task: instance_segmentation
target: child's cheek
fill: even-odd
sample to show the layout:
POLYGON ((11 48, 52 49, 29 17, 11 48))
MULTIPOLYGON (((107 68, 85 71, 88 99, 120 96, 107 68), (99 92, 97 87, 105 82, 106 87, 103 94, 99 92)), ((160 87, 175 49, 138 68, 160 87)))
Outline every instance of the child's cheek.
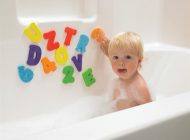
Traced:
POLYGON ((134 61, 130 61, 127 63, 127 67, 130 68, 134 68, 136 64, 134 61))
POLYGON ((117 72, 117 64, 113 62, 111 63, 113 71, 116 72, 117 72))

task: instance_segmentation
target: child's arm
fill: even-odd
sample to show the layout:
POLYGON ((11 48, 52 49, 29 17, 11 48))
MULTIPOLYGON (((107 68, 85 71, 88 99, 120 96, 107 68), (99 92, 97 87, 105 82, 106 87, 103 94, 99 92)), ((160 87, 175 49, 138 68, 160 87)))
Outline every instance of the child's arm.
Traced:
POLYGON ((113 95, 113 100, 117 101, 116 102, 115 107, 116 110, 121 110, 133 107, 139 105, 137 103, 132 100, 130 100, 126 98, 122 98, 121 95, 120 91, 117 87, 116 89, 115 87, 113 95))
POLYGON ((107 57, 108 55, 108 49, 110 40, 106 39, 107 40, 103 40, 100 44, 100 47, 103 52, 107 57))
POLYGON ((91 37, 98 43, 100 44, 100 47, 103 52, 107 57, 108 55, 108 48, 110 40, 108 38, 105 34, 103 30, 103 29, 96 27, 98 28, 94 28, 91 33, 91 37))

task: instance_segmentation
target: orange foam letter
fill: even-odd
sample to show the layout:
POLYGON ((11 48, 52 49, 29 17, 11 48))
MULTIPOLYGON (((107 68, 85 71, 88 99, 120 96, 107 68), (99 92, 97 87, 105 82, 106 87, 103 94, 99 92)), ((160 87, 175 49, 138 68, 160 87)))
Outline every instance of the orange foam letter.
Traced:
POLYGON ((92 38, 98 42, 100 42, 98 43, 102 42, 103 39, 104 41, 105 35, 105 34, 103 30, 104 29, 102 29, 98 27, 97 27, 93 29, 91 33, 91 38, 92 38))
POLYGON ((41 62, 43 67, 44 72, 47 74, 52 71, 55 71, 56 70, 56 66, 55 62, 51 62, 47 57, 43 57, 45 58, 42 58, 41 62))

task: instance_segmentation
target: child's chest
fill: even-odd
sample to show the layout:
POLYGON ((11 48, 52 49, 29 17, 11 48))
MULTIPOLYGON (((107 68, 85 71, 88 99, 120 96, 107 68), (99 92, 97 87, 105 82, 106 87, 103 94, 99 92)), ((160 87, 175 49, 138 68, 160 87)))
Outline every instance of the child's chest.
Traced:
POLYGON ((123 82, 119 81, 118 82, 116 85, 116 88, 119 94, 116 94, 119 96, 114 98, 117 98, 129 100, 136 100, 136 98, 138 94, 137 89, 135 84, 127 84, 123 82))

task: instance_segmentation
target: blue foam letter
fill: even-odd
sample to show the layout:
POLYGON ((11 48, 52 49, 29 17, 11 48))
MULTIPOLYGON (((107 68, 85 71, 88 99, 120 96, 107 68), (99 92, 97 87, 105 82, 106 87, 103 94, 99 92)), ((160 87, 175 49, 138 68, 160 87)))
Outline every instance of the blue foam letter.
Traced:
POLYGON ((77 50, 78 52, 83 54, 86 50, 86 46, 88 45, 89 39, 87 35, 82 34, 81 36, 80 34, 80 38, 76 48, 76 52, 77 50))
POLYGON ((23 66, 19 66, 18 69, 19 77, 22 81, 26 83, 30 82, 33 78, 33 74, 34 75, 32 70, 31 70, 28 68, 24 69, 26 68, 23 66))

